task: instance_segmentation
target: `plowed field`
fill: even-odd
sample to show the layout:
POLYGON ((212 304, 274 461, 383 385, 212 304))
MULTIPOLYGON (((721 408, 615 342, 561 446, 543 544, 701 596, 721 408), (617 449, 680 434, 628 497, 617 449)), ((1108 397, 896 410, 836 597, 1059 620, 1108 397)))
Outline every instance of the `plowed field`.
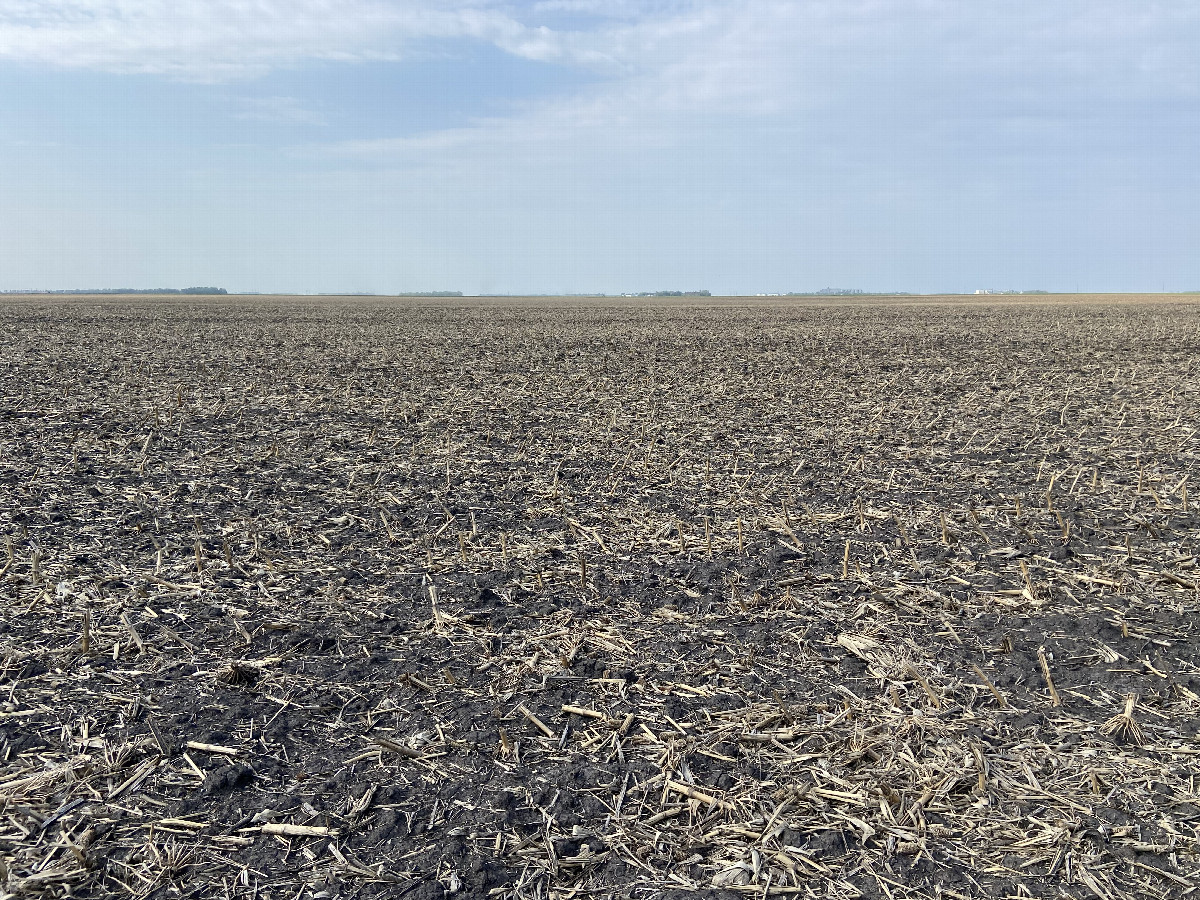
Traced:
POLYGON ((1199 887, 1200 575, 1200 305, 1095 298, 1003 305, 945 302, 616 301, 23 298, 0 301, 0 896, 260 898, 921 897, 1183 897, 1199 887))

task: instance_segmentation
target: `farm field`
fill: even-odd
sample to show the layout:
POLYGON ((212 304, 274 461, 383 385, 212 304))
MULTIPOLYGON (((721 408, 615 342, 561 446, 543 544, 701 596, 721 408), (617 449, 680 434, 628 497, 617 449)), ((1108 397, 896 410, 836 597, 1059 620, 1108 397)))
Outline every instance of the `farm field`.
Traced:
POLYGON ((1098 297, 975 300, 392 300, 365 298, 0 298, 0 897, 509 898, 1177 898, 1200 888, 1200 484, 1200 302, 1098 297))

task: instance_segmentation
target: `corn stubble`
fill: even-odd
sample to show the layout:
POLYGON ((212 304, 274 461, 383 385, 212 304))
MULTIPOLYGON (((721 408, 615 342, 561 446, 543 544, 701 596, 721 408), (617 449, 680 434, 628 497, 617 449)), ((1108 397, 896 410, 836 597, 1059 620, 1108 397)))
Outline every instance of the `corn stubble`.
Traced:
POLYGON ((1197 412, 1200 408, 1200 306, 1133 303, 810 305, 759 302, 213 300, 201 303, 39 298, 0 301, 0 660, 0 896, 463 897, 1184 897, 1199 887, 1200 648, 1195 638, 1197 412))

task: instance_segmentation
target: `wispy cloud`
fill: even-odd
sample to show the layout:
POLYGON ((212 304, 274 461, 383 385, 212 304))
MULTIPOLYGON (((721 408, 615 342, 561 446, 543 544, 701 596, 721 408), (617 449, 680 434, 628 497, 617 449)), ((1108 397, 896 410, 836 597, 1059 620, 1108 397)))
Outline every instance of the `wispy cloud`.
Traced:
POLYGON ((603 0, 537 0, 523 4, 491 0, 106 0, 10 0, 0 5, 0 58, 65 67, 157 73, 204 81, 241 77, 312 59, 353 61, 401 58, 436 40, 463 39, 489 44, 520 57, 603 68, 610 76, 667 75, 679 100, 711 98, 716 93, 778 104, 780 87, 799 87, 820 78, 822 65, 848 83, 875 76, 905 82, 915 73, 951 77, 958 73, 1021 80, 1020 65, 1035 73, 1052 70, 1115 91, 1148 83, 1195 95, 1200 89, 1195 45, 1200 33, 1200 7, 1191 0, 1160 0, 1152 4, 1131 4, 1124 0, 1014 0, 984 5, 951 0, 603 0))
MULTIPOLYGON (((527 44, 509 43, 529 57, 562 59, 599 67, 606 77, 568 97, 528 105, 509 117, 480 119, 469 127, 416 137, 348 142, 338 148, 357 155, 441 151, 470 144, 510 148, 516 142, 538 147, 559 139, 592 140, 599 133, 622 131, 641 142, 653 142, 670 132, 680 142, 693 144, 700 133, 719 140, 746 124, 784 129, 803 140, 822 139, 821 130, 834 127, 862 132, 944 131, 951 122, 962 128, 1005 132, 1019 115, 1065 128, 1120 103, 1194 101, 1200 98, 1200 6, 1181 1, 1155 3, 1153 16, 1120 0, 1063 0, 1053 3, 1013 0, 986 9, 952 0, 743 0, 736 2, 613 3, 620 15, 587 29, 553 33, 542 27, 527 44)), ((528 10, 595 10, 593 0, 541 0, 528 10)))
POLYGON ((549 59, 562 54, 549 30, 527 26, 506 14, 498 4, 407 0, 259 0, 253 4, 236 0, 11 0, 0 7, 0 58, 60 66, 126 72, 158 73, 199 80, 218 80, 246 76, 309 59, 358 60, 398 58, 425 40, 463 38, 491 43, 517 55, 549 59))
POLYGON ((241 97, 237 102, 237 109, 233 114, 235 118, 241 121, 287 126, 322 126, 327 124, 325 116, 318 111, 308 107, 298 98, 287 96, 241 97))

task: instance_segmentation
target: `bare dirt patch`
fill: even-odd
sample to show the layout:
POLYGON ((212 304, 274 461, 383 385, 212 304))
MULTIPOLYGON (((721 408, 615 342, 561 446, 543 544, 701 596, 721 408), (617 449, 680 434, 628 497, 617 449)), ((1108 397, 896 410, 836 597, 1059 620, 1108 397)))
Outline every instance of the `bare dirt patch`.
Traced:
POLYGON ((1196 888, 1200 706, 1196 484, 1200 398, 1200 306, 1187 304, 906 304, 434 302, 116 301, 110 299, 0 304, 0 895, 97 897, 874 897, 1182 897, 1196 888))

